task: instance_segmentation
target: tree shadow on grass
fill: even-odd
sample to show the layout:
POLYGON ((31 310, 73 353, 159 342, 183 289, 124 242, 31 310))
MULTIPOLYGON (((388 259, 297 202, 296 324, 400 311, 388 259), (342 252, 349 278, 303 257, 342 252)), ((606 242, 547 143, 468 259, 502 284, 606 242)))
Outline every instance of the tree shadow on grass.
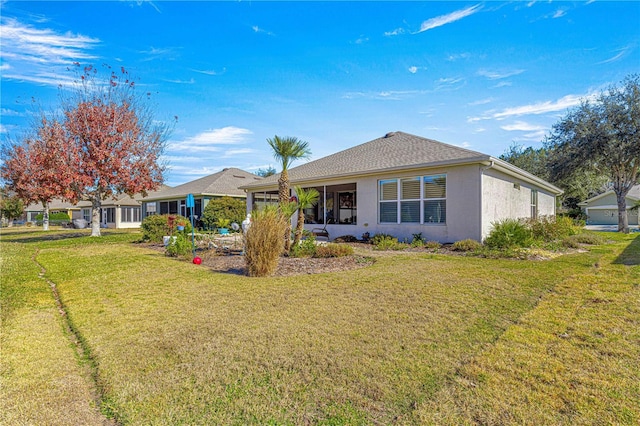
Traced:
POLYGON ((5 238, 5 242, 11 242, 27 244, 32 243, 46 242, 53 241, 70 239, 75 238, 86 237, 90 235, 86 233, 68 233, 66 234, 61 234, 39 235, 27 236, 20 238, 5 238))
POLYGON ((633 266, 640 265, 640 234, 634 238, 634 239, 616 259, 611 263, 616 264, 621 264, 629 266, 633 266))

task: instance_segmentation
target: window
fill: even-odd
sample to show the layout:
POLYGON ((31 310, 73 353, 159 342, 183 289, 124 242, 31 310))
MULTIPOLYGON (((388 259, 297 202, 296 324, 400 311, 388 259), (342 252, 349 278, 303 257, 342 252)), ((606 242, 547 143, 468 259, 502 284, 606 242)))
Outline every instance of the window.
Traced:
POLYGON ((407 223, 446 224, 446 174, 433 175, 399 179, 379 180, 379 223, 407 223))
POLYGON ((115 208, 104 208, 106 217, 105 223, 115 223, 115 208))
POLYGON ((167 202, 160 202, 160 214, 178 214, 178 201, 169 201, 167 202))
POLYGON ((435 223, 442 224, 446 223, 446 175, 440 175, 426 176, 423 178, 424 188, 424 223, 435 223))
POLYGON ((147 216, 153 215, 156 214, 157 210, 157 203, 155 202, 149 202, 151 203, 146 203, 145 214, 147 216))
POLYGON ((391 180, 384 180, 379 182, 380 190, 379 198, 380 200, 380 211, 379 215, 381 223, 397 223, 398 221, 397 203, 398 195, 398 183, 396 179, 391 180))
POLYGON ((88 222, 91 222, 91 209, 89 208, 83 208, 82 211, 82 215, 84 220, 88 222))
POLYGON ((420 201, 421 197, 420 190, 420 179, 418 176, 417 178, 403 179, 400 180, 401 196, 400 207, 401 213, 400 218, 401 223, 420 223, 420 201))
POLYGON ((355 224, 356 222, 357 207, 356 206, 356 192, 338 192, 338 223, 347 224, 355 224))
POLYGON ((140 222, 141 211, 140 207, 124 207, 122 208, 121 209, 121 221, 124 222, 140 222))
POLYGON ((533 219, 537 219, 538 215, 538 191, 536 190, 531 190, 531 218, 533 219))

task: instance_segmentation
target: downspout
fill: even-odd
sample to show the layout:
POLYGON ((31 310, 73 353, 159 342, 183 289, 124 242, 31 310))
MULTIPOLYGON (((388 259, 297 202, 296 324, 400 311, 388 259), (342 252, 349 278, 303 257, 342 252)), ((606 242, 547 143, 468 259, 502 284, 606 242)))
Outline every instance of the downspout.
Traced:
POLYGON ((483 201, 484 203, 483 196, 484 195, 483 188, 483 178, 484 172, 494 166, 494 161, 490 160, 489 164, 484 166, 480 166, 480 192, 479 196, 480 200, 479 207, 480 233, 479 237, 481 243, 483 239, 483 232, 484 226, 483 219, 484 221, 483 210, 483 201))

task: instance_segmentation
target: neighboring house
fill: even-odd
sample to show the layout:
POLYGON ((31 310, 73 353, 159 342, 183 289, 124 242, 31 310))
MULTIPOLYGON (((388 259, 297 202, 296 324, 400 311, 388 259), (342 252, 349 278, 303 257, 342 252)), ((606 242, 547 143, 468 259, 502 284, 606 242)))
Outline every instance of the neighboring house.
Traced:
MULTIPOLYGON (((583 210, 587 216, 587 225, 618 225, 618 207, 616 193, 612 190, 603 193, 578 204, 583 210)), ((640 201, 640 184, 632 187, 626 197, 626 205, 628 221, 628 225, 638 225, 638 209, 632 209, 637 202, 640 201)))
POLYGON ((194 195, 194 218, 199 220, 206 206, 211 199, 227 196, 245 199, 247 194, 239 187, 262 180, 261 177, 237 168, 226 168, 219 172, 160 192, 147 197, 142 204, 142 218, 154 214, 179 214, 183 216, 187 216, 186 198, 189 193, 194 195))
MULTIPOLYGON (((101 206, 100 218, 101 227, 122 229, 127 228, 139 228, 141 224, 142 216, 141 204, 146 198, 139 194, 132 198, 128 195, 122 193, 121 195, 103 200, 101 206)), ((57 199, 53 199, 49 204, 49 209, 50 213, 63 212, 67 213, 71 220, 78 219, 83 219, 90 223, 92 203, 89 201, 80 201, 76 205, 57 199)), ((36 222, 36 216, 42 213, 43 209, 42 204, 30 204, 25 210, 26 222, 36 222)), ((171 188, 163 184, 160 190, 149 192, 146 197, 152 196, 160 192, 171 188)))
MULTIPOLYGON (((80 216, 80 208, 77 206, 65 201, 58 199, 54 199, 49 204, 49 214, 65 212, 72 219, 80 216)), ((24 210, 24 221, 29 222, 36 223, 37 221, 36 217, 43 213, 44 209, 41 203, 33 203, 26 206, 24 210)))
MULTIPOLYGON (((507 218, 534 218, 540 215, 556 215, 556 199, 563 191, 555 186, 506 162, 488 155, 402 132, 392 132, 380 138, 302 165, 289 170, 291 186, 298 185, 304 188, 317 188, 321 199, 315 207, 305 210, 306 230, 325 227, 332 238, 345 235, 360 237, 367 231, 371 237, 377 233, 390 234, 401 239, 411 240, 414 234, 421 233, 424 239, 447 243, 469 238, 481 241, 489 234, 493 222, 507 218)), ((277 201, 278 174, 243 187, 247 192, 248 210, 277 201)))

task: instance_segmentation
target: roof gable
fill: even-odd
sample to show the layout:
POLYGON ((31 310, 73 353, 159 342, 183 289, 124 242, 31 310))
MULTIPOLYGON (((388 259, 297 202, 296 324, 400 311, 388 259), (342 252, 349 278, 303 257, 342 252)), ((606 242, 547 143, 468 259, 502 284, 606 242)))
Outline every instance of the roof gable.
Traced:
POLYGON ((188 194, 201 195, 221 195, 238 196, 245 197, 245 192, 239 187, 261 180, 261 177, 237 168, 226 168, 221 171, 172 188, 157 192, 146 197, 144 201, 158 199, 183 198, 188 194))
MULTIPOLYGON (((613 194, 615 199, 615 193, 613 190, 609 190, 597 195, 582 202, 578 203, 579 206, 588 206, 588 204, 608 196, 613 194)), ((640 185, 634 185, 629 191, 626 198, 630 199, 634 201, 640 200, 640 185)))
MULTIPOLYGON (((392 132, 382 137, 293 168, 288 171, 289 177, 292 182, 348 175, 358 175, 379 172, 387 170, 407 169, 430 166, 489 160, 490 156, 474 151, 402 132, 392 132)), ((279 173, 263 180, 257 185, 261 186, 278 182, 279 173)))

